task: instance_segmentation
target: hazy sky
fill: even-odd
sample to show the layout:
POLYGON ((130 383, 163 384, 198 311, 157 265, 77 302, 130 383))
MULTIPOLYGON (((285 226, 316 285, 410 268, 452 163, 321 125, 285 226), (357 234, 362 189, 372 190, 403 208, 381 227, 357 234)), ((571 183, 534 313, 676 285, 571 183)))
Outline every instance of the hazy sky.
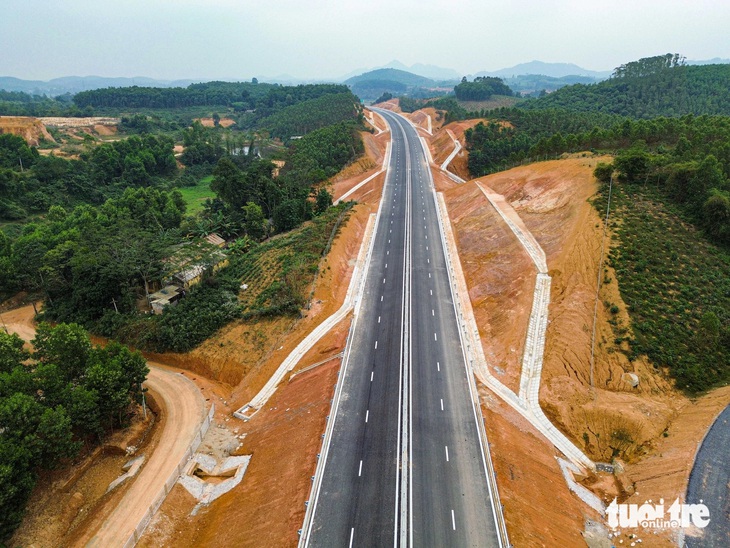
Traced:
POLYGON ((681 53, 689 59, 730 58, 730 1, 721 0, 338 0, 0 0, 0 75, 43 80, 66 75, 143 76, 164 79, 191 78, 246 78, 287 74, 299 78, 334 78, 354 70, 377 67, 396 59, 408 65, 418 62, 452 68, 463 74, 508 67, 525 61, 571 62, 592 70, 609 70, 627 61, 668 52, 681 53))

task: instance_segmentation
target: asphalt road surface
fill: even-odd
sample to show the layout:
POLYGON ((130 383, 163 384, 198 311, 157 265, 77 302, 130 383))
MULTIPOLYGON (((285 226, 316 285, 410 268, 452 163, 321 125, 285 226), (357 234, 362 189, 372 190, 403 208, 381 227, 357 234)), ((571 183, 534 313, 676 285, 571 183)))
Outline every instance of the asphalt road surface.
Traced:
POLYGON ((702 537, 685 536, 687 547, 727 548, 730 544, 730 461, 728 457, 728 451, 730 447, 730 406, 727 406, 714 423, 706 436, 698 453, 690 477, 686 502, 692 504, 703 503, 709 508, 710 523, 701 530, 702 537))
POLYGON ((380 110, 392 130, 392 152, 361 309, 356 319, 338 407, 319 492, 312 499, 314 515, 311 530, 305 532, 304 544, 311 546, 498 546, 494 512, 487 483, 485 466, 456 319, 438 224, 431 173, 415 128, 398 115, 380 110))

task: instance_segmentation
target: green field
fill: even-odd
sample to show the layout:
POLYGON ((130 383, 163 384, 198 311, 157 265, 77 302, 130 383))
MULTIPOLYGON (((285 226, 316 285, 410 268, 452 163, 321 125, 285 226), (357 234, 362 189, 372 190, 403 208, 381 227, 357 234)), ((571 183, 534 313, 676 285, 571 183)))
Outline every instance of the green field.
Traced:
POLYGON ((213 180, 213 176, 209 176, 200 180, 196 186, 192 187, 184 187, 178 189, 181 193, 187 205, 187 209, 186 214, 190 215, 194 215, 203 209, 206 200, 215 198, 216 195, 214 191, 210 189, 210 184, 213 180))

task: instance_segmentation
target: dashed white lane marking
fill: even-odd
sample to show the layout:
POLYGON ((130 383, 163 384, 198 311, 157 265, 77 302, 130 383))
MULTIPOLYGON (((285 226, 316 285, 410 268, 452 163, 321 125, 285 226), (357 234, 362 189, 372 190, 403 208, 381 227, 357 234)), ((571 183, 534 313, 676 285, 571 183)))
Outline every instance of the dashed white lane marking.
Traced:
MULTIPOLYGON (((449 460, 449 455, 448 446, 445 446, 446 461, 448 462, 449 460)), ((366 421, 367 423, 367 418, 366 421)))
POLYGON ((433 295, 433 291, 431 289, 430 291, 430 295, 432 296, 433 295))
POLYGON ((389 250, 387 250, 386 255, 389 255, 389 250))
POLYGON ((429 278, 431 278, 431 274, 429 271, 429 278))
POLYGON ((378 345, 378 341, 375 341, 375 349, 377 349, 378 345))
MULTIPOLYGON (((365 423, 369 422, 368 421, 369 415, 369 410, 366 410, 365 423)), ((448 454, 448 450, 447 451, 447 455, 449 455, 448 454)), ((447 456, 447 461, 449 457, 447 456)))
POLYGON ((375 371, 371 371, 371 376, 370 381, 373 382, 374 372, 375 371))
POLYGON ((434 340, 437 341, 437 335, 438 334, 434 333, 434 340))
MULTIPOLYGON (((352 528, 351 531, 349 546, 349 548, 352 548, 354 536, 354 528, 352 528)), ((453 514, 453 509, 452 511, 452 516, 453 514)))
POLYGON ((432 316, 435 316, 435 312, 433 308, 432 311, 432 316))
POLYGON ((381 321, 381 316, 378 316, 378 323, 382 322, 381 321))
POLYGON ((441 409, 441 411, 444 411, 443 399, 440 399, 441 409))
POLYGON ((383 301, 383 297, 381 294, 381 303, 383 301))
POLYGON ((385 284, 386 279, 384 276, 383 280, 383 284, 385 284))
POLYGON ((385 263, 385 267, 387 270, 387 263, 385 263))
POLYGON ((455 530, 456 530, 455 517, 453 508, 451 511, 452 523, 452 529, 455 530))
POLYGON ((440 362, 437 362, 437 371, 441 372, 440 371, 440 362))
POLYGON ((427 258, 427 263, 430 264, 430 259, 427 258))
POLYGON ((362 462, 364 461, 360 460, 358 476, 360 477, 362 472, 362 462))

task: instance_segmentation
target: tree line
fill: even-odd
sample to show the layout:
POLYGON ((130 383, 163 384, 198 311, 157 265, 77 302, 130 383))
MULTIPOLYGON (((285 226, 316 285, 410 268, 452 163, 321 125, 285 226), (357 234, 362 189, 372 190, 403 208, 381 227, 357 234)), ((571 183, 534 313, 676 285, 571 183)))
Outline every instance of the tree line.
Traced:
POLYGON ((459 84, 454 87, 454 92, 457 99, 464 101, 484 101, 489 99, 494 95, 512 96, 513 92, 503 81, 500 77, 477 77, 470 83, 465 76, 459 84))

